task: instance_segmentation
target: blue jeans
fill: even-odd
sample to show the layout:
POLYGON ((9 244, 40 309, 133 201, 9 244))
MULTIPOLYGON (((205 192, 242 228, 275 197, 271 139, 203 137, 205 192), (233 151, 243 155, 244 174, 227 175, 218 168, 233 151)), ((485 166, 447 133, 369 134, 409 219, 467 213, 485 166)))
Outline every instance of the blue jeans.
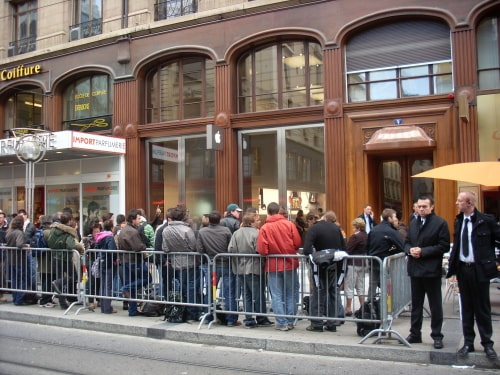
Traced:
MULTIPOLYGON (((241 290, 243 296, 244 310, 247 313, 261 313, 265 314, 267 311, 266 307, 265 284, 265 279, 264 275, 249 274, 245 275, 238 275, 238 290, 241 290)), ((244 322, 247 323, 254 323, 255 321, 252 314, 246 314, 244 322)), ((263 322, 268 320, 268 318, 264 316, 256 316, 257 323, 263 322)))
MULTIPOLYGON (((296 270, 291 270, 279 272, 268 272, 269 279, 268 282, 272 300, 272 308, 274 313, 278 315, 296 315, 297 306, 296 295, 296 289, 297 271, 296 270)), ((282 325, 293 324, 295 318, 276 317, 277 324, 282 325)))
MULTIPOLYGON (((222 280, 221 287, 222 291, 218 294, 220 298, 221 296, 224 304, 224 310, 231 311, 237 311, 236 290, 236 275, 232 271, 229 266, 224 267, 216 267, 216 272, 217 284, 221 278, 222 280)), ((238 318, 238 314, 226 314, 226 320, 228 324, 232 324, 236 322, 238 318)))
MULTIPOLYGON (((200 277, 198 267, 193 267, 186 269, 176 269, 174 272, 175 277, 179 283, 180 293, 187 299, 186 303, 201 304, 200 281, 200 277)), ((200 315, 200 308, 197 306, 187 306, 188 320, 198 320, 200 315)))
MULTIPOLYGON (((123 263, 124 280, 124 284, 121 288, 122 292, 130 292, 130 298, 135 299, 137 298, 137 290, 146 284, 150 281, 149 269, 148 269, 147 263, 123 263)), ((133 316, 137 315, 137 302, 129 301, 128 306, 129 306, 128 310, 129 316, 133 316)))
MULTIPOLYGON (((113 277, 115 273, 116 268, 113 266, 106 266, 104 262, 101 269, 101 275, 100 292, 101 296, 112 297, 113 285, 113 277)), ((112 313, 113 309, 111 304, 112 300, 107 298, 100 298, 101 308, 101 313, 112 313)))
MULTIPOLYGON (((27 287, 27 279, 31 280, 30 277, 27 277, 26 270, 26 264, 20 262, 15 264, 11 264, 10 267, 11 287, 14 289, 25 290, 27 287)), ((26 293, 23 291, 15 291, 12 293, 13 297, 13 303, 16 305, 22 304, 24 301, 24 297, 26 293)))

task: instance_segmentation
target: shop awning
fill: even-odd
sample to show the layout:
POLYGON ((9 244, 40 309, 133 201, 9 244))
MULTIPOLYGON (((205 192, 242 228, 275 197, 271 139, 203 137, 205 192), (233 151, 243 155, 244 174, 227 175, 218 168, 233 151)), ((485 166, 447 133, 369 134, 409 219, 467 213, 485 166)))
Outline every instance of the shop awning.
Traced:
POLYGON ((422 128, 414 125, 403 126, 402 124, 398 126, 385 127, 376 131, 364 146, 366 150, 384 150, 400 148, 401 149, 427 148, 431 147, 435 147, 436 143, 433 139, 428 136, 422 128))

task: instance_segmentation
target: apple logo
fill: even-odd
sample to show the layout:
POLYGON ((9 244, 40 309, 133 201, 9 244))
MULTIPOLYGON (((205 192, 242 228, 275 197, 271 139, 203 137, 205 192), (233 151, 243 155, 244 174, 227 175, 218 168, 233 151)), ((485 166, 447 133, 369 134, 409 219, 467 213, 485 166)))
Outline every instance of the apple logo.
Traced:
POLYGON ((219 130, 215 133, 214 138, 216 143, 219 144, 221 143, 221 135, 219 130))

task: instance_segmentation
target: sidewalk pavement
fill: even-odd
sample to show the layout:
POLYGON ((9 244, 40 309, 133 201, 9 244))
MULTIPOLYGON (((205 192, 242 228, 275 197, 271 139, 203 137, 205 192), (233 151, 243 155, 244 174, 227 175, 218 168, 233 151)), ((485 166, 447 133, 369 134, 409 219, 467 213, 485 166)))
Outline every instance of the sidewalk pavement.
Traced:
MULTIPOLYGON (((229 327, 213 324, 209 330, 208 325, 181 323, 177 324, 164 322, 161 317, 129 316, 127 312, 122 310, 121 301, 114 301, 113 305, 119 312, 115 314, 101 314, 99 307, 94 312, 84 309, 75 314, 81 306, 75 305, 66 316, 58 306, 51 308, 42 308, 37 305, 16 306, 11 303, 0 303, 0 319, 70 328, 139 336, 202 344, 245 348, 259 350, 355 358, 424 364, 431 364, 455 366, 465 368, 472 366, 491 369, 500 368, 500 360, 492 361, 487 359, 482 349, 476 327, 476 352, 472 353, 464 360, 457 358, 456 352, 462 345, 462 332, 458 309, 458 296, 449 296, 444 303, 445 318, 443 327, 444 341, 444 348, 438 351, 432 347, 433 341, 430 337, 430 318, 424 318, 422 337, 424 342, 408 347, 399 343, 394 334, 389 335, 378 343, 374 343, 377 337, 372 337, 360 344, 361 337, 356 335, 356 323, 347 321, 334 332, 311 332, 305 331, 309 321, 304 319, 298 321, 295 329, 285 332, 276 330, 272 327, 260 327, 249 329, 243 326, 229 327)), ((491 293, 493 328, 493 340, 497 343, 496 350, 500 355, 500 292, 497 288, 500 284, 491 283, 491 293)), ((392 329, 404 338, 409 334, 410 320, 410 312, 405 312, 393 322, 392 329)))

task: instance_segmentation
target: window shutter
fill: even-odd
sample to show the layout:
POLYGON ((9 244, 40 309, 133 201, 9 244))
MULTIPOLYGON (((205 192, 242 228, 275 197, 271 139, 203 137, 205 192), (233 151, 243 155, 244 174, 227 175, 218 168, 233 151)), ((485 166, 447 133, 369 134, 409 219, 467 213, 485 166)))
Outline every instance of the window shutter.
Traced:
POLYGON ((350 39, 346 46, 346 64, 347 72, 364 71, 382 68, 427 63, 435 61, 451 60, 450 28, 445 24, 440 22, 425 20, 410 20, 397 22, 375 27, 357 34, 350 39))

